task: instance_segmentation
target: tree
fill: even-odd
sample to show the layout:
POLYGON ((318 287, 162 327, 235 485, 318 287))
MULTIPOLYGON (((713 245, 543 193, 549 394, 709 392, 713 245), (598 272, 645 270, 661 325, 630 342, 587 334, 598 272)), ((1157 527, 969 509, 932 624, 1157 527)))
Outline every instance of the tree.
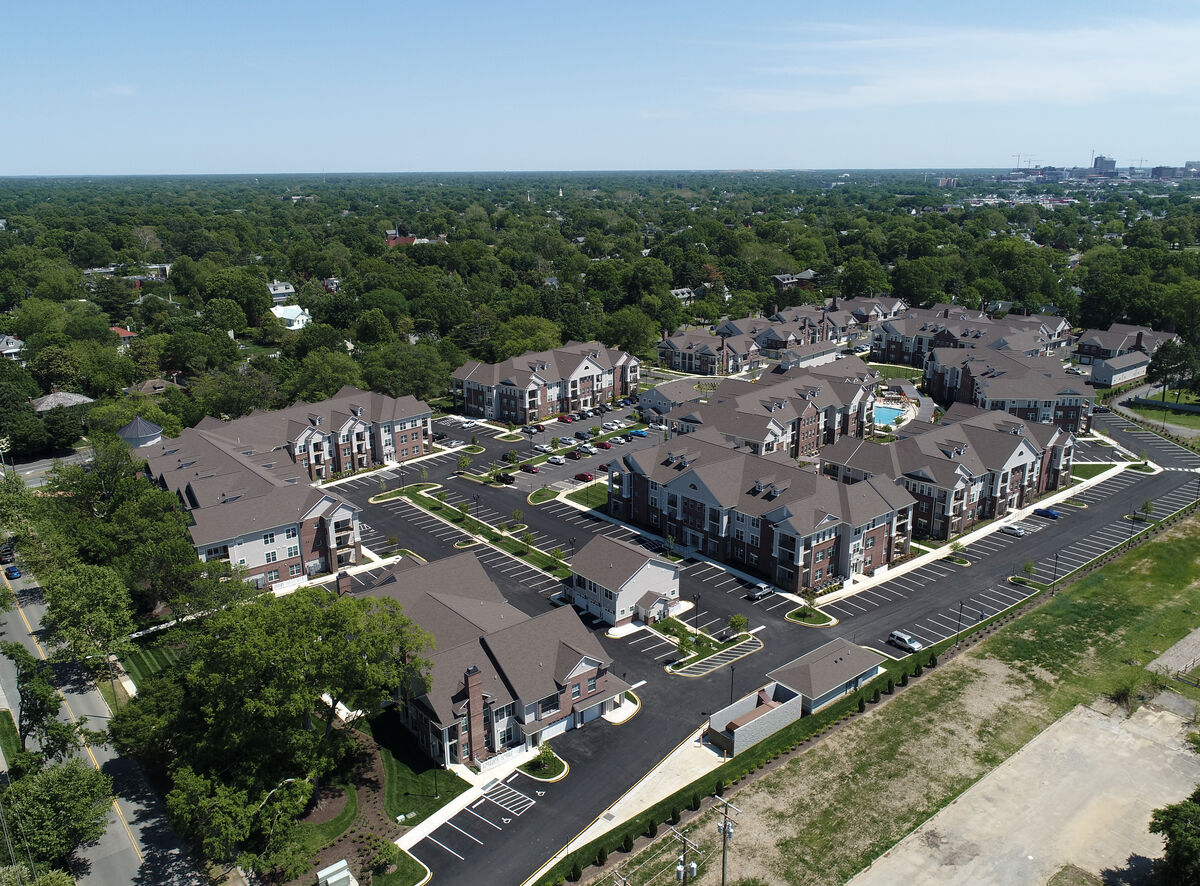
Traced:
POLYGON ((0 867, 0 886, 75 886, 76 880, 69 874, 63 871, 51 870, 34 876, 22 862, 10 866, 0 867))
POLYGON ((63 450, 68 449, 82 436, 83 426, 75 411, 65 407, 56 407, 45 413, 42 420, 50 448, 54 450, 63 450))
POLYGON ((271 296, 264 277, 256 270, 249 268, 222 268, 212 273, 205 282, 205 294, 207 302, 216 299, 228 299, 240 306, 248 323, 256 323, 262 315, 268 312, 272 302, 271 296))
POLYGON ((311 352, 304 358, 298 370, 286 383, 285 390, 292 400, 318 401, 327 399, 346 385, 361 387, 362 380, 358 364, 345 352, 311 352))
POLYGON ((748 628, 749 620, 747 616, 739 613, 735 613, 729 617, 728 627, 731 633, 735 635, 743 632, 748 628))
POLYGON ((1196 359, 1195 354, 1191 347, 1185 343, 1173 339, 1164 342, 1155 350, 1147 370, 1147 380, 1155 385, 1163 385, 1162 399, 1165 404, 1168 387, 1180 385, 1184 381, 1190 380, 1195 373, 1196 359))
POLYGON ((1022 571, 1027 579, 1032 580, 1036 572, 1036 565, 1032 559, 1027 559, 1022 566, 1022 571))
POLYGON ((1148 520, 1154 514, 1155 508, 1153 501, 1147 498, 1140 507, 1140 511, 1148 520))
POLYGON ((839 286, 843 295, 849 298, 868 297, 887 288, 888 283, 887 276, 879 262, 858 258, 851 258, 843 268, 839 280, 839 286))
POLYGON ((52 573, 43 583, 48 608, 42 623, 51 641, 60 644, 64 657, 94 667, 98 658, 109 679, 114 679, 111 662, 113 657, 129 648, 129 634, 133 632, 132 601, 128 589, 115 571, 101 566, 69 565, 52 573))
POLYGON ((458 472, 467 472, 470 468, 472 464, 472 460, 470 456, 465 454, 459 456, 457 462, 458 472))
POLYGON ((3 796, 4 806, 16 824, 9 826, 22 835, 22 844, 33 857, 34 863, 66 868, 77 847, 100 837, 105 831, 108 810, 113 798, 111 779, 76 757, 24 777, 12 784, 3 796))
POLYGON ((561 343, 561 334, 556 323, 543 317, 531 316, 517 316, 506 322, 502 322, 489 338, 492 362, 500 362, 529 351, 543 351, 558 347, 561 343))
POLYGON ((1164 856, 1155 864, 1156 882, 1165 886, 1186 886, 1200 882, 1200 788, 1198 788, 1184 801, 1154 810, 1152 814, 1149 829, 1151 833, 1161 835, 1164 839, 1164 856))
POLYGON ((246 328, 246 313, 238 302, 228 298, 215 298, 206 303, 202 313, 204 322, 210 330, 221 333, 232 331, 236 334, 241 333, 246 328))
POLYGON ((57 717, 62 705, 62 698, 52 681, 52 676, 46 663, 36 658, 19 643, 7 641, 0 644, 0 654, 12 661, 16 671, 16 686, 19 702, 17 717, 17 728, 22 750, 29 750, 29 738, 33 737, 42 749, 50 752, 49 756, 59 756, 55 751, 65 737, 58 727, 67 725, 59 722, 57 717))
POLYGON ((658 332, 654 323, 647 315, 637 308, 629 306, 623 308, 608 316, 603 325, 602 337, 605 342, 631 353, 640 354, 647 352, 656 339, 658 332))

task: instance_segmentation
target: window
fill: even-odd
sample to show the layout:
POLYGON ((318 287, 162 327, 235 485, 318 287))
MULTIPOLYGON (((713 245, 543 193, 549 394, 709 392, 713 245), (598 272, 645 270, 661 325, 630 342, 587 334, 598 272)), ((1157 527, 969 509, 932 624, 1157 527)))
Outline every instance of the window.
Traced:
POLYGON ((815 555, 815 561, 820 562, 825 559, 826 551, 824 550, 818 550, 815 555))
POLYGON ((572 699, 578 699, 581 695, 581 688, 579 682, 572 685, 571 695, 572 699))
POLYGON ((289 546, 287 549, 287 554, 285 555, 289 558, 293 558, 299 556, 299 546, 289 546))
POLYGON ((279 570, 269 570, 266 575, 266 580, 269 582, 274 582, 279 580, 279 570))
POLYGON ((588 678, 587 685, 587 691, 591 693, 595 691, 597 686, 597 678, 594 676, 588 678))
POLYGON ((342 454, 344 458, 350 457, 351 453, 351 447, 343 447, 342 454))
POLYGON ((874 547, 876 538, 872 536, 866 539, 864 545, 865 549, 870 549, 874 547))
POLYGON ((307 453, 307 443, 299 443, 296 447, 296 453, 307 453))
POLYGON ((819 568, 815 570, 814 576, 814 580, 819 581, 823 578, 823 569, 819 568))
POLYGON ((264 558, 266 563, 272 563, 277 561, 277 555, 275 551, 268 551, 264 558))
POLYGON ((298 531, 297 527, 288 527, 285 532, 285 539, 294 539, 298 537, 298 531))
POLYGON ((340 442, 343 443, 349 442, 349 431, 343 431, 340 436, 340 442))
POLYGON ((289 573, 290 577, 296 577, 300 575, 303 571, 303 567, 299 564, 292 564, 289 568, 289 573))
POLYGON ((271 532, 272 533, 264 533, 262 537, 263 544, 273 544, 275 541, 275 533, 271 532))

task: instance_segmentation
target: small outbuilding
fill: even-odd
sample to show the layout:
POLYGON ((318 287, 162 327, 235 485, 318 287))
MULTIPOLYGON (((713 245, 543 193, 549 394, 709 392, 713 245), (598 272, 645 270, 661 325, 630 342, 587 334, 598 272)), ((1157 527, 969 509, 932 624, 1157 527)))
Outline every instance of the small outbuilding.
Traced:
POLYGON ((882 672, 883 655, 852 643, 842 638, 837 638, 813 651, 790 662, 771 672, 767 676, 794 691, 804 699, 804 713, 809 714, 856 690, 882 672))
POLYGON ((1138 350, 1103 359, 1096 359, 1093 364, 1092 377, 1094 385, 1098 387, 1113 387, 1146 376, 1151 358, 1145 353, 1138 350))
POLYGON ((117 431, 118 436, 134 449, 144 446, 152 445, 161 442, 163 428, 139 416, 117 431))

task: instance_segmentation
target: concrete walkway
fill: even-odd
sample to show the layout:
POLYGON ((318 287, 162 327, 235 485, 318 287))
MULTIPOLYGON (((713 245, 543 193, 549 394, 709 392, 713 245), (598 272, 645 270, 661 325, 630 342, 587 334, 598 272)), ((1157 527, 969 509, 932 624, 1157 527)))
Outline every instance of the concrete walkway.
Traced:
POLYGON ((1177 642, 1152 661, 1147 667, 1152 670, 1167 674, 1186 673, 1194 669, 1200 662, 1200 629, 1196 629, 1177 642))
MULTIPOLYGON (((1200 429, 1187 427, 1167 422, 1151 421, 1137 414, 1131 409, 1122 405, 1120 401, 1131 398, 1140 397, 1150 399, 1157 390, 1161 397, 1161 391, 1154 386, 1147 385, 1124 393, 1112 402, 1111 408, 1114 413, 1133 421, 1145 423, 1151 427, 1163 428, 1168 432, 1182 438, 1189 439, 1200 437, 1200 429)), ((1171 401, 1168 395, 1167 406, 1170 407, 1171 401)))

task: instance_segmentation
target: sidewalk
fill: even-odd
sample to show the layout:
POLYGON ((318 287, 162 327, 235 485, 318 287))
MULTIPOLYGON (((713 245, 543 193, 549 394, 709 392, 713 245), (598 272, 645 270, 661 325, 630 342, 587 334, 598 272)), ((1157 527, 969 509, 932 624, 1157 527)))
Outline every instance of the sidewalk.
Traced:
MULTIPOLYGON (((1168 421, 1162 422, 1157 420, 1151 421, 1139 415, 1129 408, 1121 405, 1120 401, 1137 397, 1152 399, 1151 395, 1157 386, 1146 385, 1127 392, 1114 399, 1110 406, 1114 413, 1132 421, 1146 424, 1151 428, 1158 426, 1179 437, 1187 439, 1200 437, 1200 429, 1187 427, 1175 424, 1168 421)), ((1169 399, 1165 405, 1170 409, 1171 403, 1169 399)))

